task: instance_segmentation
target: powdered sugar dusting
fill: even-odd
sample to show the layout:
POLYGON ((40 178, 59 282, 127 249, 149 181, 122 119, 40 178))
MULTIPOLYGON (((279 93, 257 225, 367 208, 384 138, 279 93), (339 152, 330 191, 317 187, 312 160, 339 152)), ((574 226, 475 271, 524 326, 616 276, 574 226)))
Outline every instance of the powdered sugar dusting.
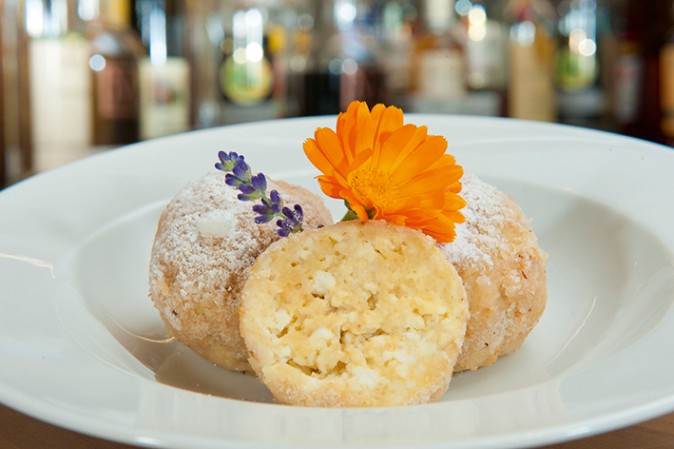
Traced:
POLYGON ((456 226, 456 237, 454 241, 440 246, 452 263, 462 266, 485 266, 492 267, 494 262, 491 257, 484 249, 496 247, 502 239, 501 230, 506 219, 505 213, 506 207, 504 194, 494 187, 482 181, 476 175, 465 173, 462 179, 462 190, 460 194, 466 201, 466 206, 461 210, 467 221, 456 226))
POLYGON ((207 212, 201 216, 197 226, 200 236, 207 238, 235 238, 237 230, 235 216, 230 210, 213 210, 207 212))
MULTIPOLYGON (((189 185, 175 196, 164 211, 153 247, 150 268, 152 297, 165 304, 158 304, 167 320, 178 329, 187 312, 201 313, 200 309, 206 304, 231 310, 238 317, 238 294, 247 277, 247 270, 263 250, 279 237, 275 223, 256 224, 251 202, 240 201, 237 197, 239 192, 226 184, 224 173, 217 171, 212 171, 189 185)), ((288 205, 300 201, 305 209, 305 220, 308 227, 329 223, 323 218, 330 215, 317 197, 287 184, 268 180, 270 189, 279 189, 288 205)), ((217 319, 210 319, 190 326, 221 326, 217 319)))
MULTIPOLYGON (((251 209, 251 203, 242 202, 237 199, 237 191, 226 185, 220 172, 212 172, 177 195, 167 210, 168 214, 175 215, 167 220, 172 229, 161 234, 167 240, 154 245, 158 252, 154 260, 181 267, 176 278, 177 284, 186 290, 193 290, 196 284, 205 283, 204 287, 214 287, 228 284, 226 277, 234 273, 240 273, 244 267, 249 266, 259 249, 259 241, 265 233, 260 231, 270 226, 259 226, 254 223, 254 214, 251 209), (224 279, 214 279, 221 275, 224 279)), ((268 239, 274 231, 267 229, 268 239)))

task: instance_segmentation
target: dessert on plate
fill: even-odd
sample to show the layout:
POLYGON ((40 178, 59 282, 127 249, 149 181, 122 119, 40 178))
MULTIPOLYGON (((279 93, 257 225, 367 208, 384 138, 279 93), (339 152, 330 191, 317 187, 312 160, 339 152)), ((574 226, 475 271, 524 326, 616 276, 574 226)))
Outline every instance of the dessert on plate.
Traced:
POLYGON ((405 123, 400 108, 354 102, 337 119, 336 129, 320 128, 302 144, 307 158, 320 172, 316 179, 324 195, 344 202, 347 211, 341 221, 335 225, 321 198, 302 188, 254 174, 240 154, 219 152, 218 172, 211 172, 176 195, 161 216, 153 245, 150 270, 150 296, 172 335, 210 361, 232 370, 254 372, 279 402, 296 405, 338 407, 406 405, 434 401, 446 391, 454 372, 476 370, 519 348, 538 322, 546 306, 546 257, 522 209, 507 195, 464 170, 447 151, 447 140, 424 127, 405 123))

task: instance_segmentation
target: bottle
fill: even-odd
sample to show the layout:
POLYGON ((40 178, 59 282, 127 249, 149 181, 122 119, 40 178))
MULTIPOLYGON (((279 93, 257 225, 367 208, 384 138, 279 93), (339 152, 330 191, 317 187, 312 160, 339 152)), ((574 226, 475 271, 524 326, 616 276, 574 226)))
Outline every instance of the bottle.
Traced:
POLYGON ((376 42, 363 32, 358 22, 359 14, 359 3, 354 0, 329 0, 315 3, 315 20, 318 24, 312 39, 312 49, 303 78, 303 87, 300 97, 300 115, 314 115, 335 114, 346 109, 351 101, 357 100, 365 101, 371 108, 375 103, 385 102, 384 76, 377 58, 376 42))
POLYGON ((505 0, 501 15, 509 26, 509 64, 508 83, 506 99, 508 116, 516 118, 543 121, 556 121, 556 111, 554 78, 555 46, 554 35, 555 9, 548 0, 505 0))
POLYGON ((148 139, 181 132, 190 128, 190 71, 188 62, 183 55, 182 44, 183 22, 183 12, 177 0, 136 0, 136 23, 142 40, 150 53, 139 61, 140 127, 140 139, 148 139))
POLYGON ((465 3, 459 13, 462 18, 462 23, 464 27, 467 69, 467 88, 476 91, 488 90, 497 92, 504 91, 506 84, 507 60, 506 31, 502 23, 495 19, 496 13, 493 2, 482 0, 475 0, 465 3))
POLYGON ((130 27, 130 0, 81 0, 81 12, 87 23, 87 35, 89 43, 89 56, 88 63, 92 88, 91 93, 92 139, 93 145, 100 149, 136 142, 140 139, 140 115, 139 62, 147 53, 139 37, 130 27))
MULTIPOLYGON (((4 188, 7 182, 8 177, 7 172, 7 140, 5 136, 5 117, 4 106, 5 102, 4 97, 5 85, 4 66, 5 48, 4 44, 3 33, 0 31, 0 191, 4 188)), ((4 0, 0 0, 0 12, 4 13, 4 0)))
POLYGON ((460 35, 465 47, 466 63, 466 85, 468 92, 463 110, 468 113, 482 115, 504 115, 506 82, 507 76, 507 35, 505 26, 499 21, 495 20, 496 16, 495 2, 486 0, 460 0, 456 5, 456 11, 460 18, 460 35))
POLYGON ((91 125, 89 98, 90 92, 90 82, 87 72, 88 48, 76 14, 78 4, 73 0, 26 0, 24 7, 24 26, 27 40, 28 123, 24 124, 30 131, 30 146, 32 150, 32 170, 38 172, 57 167, 88 155, 90 151, 90 139, 89 132, 91 125))
POLYGON ((30 79, 26 55, 29 47, 29 39, 25 29, 25 12, 22 3, 2 0, 3 5, 1 12, 3 21, 0 31, 2 43, 0 52, 3 66, 0 72, 1 83, 5 86, 1 93, 4 111, 2 115, 4 138, 4 156, 6 185, 10 184, 30 175, 32 171, 33 142, 30 119, 30 101, 28 79, 30 79))
POLYGON ((604 12, 597 0, 563 0, 558 4, 559 18, 558 29, 559 42, 556 69, 556 79, 558 103, 558 120, 564 123, 584 126, 599 127, 604 108, 604 94, 600 80, 599 37, 600 15, 604 12))
POLYGON ((662 67, 663 59, 666 59, 666 50, 669 46, 665 38, 667 31, 670 26, 672 1, 668 0, 654 2, 639 2, 637 6, 643 15, 643 57, 644 65, 639 110, 636 127, 637 131, 637 137, 658 142, 663 142, 667 139, 663 133, 662 119, 663 113, 663 105, 662 90, 664 86, 662 76, 668 70, 662 67))
POLYGON ((222 110, 222 98, 219 87, 218 78, 218 68, 221 61, 221 54, 220 45, 224 38, 224 26, 223 22, 224 4, 220 2, 188 1, 185 5, 186 9, 185 20, 185 35, 187 36, 185 50, 187 60, 191 70, 191 89, 190 96, 192 123, 195 128, 209 128, 223 124, 222 110))
POLYGON ((382 3, 377 11, 377 25, 376 38, 382 42, 382 52, 386 57, 380 59, 385 78, 386 90, 390 102, 406 110, 410 86, 410 74, 409 65, 414 42, 413 37, 415 24, 418 19, 418 12, 415 2, 408 0, 388 0, 382 3))
POLYGON ((467 91, 466 82, 466 64, 463 44, 456 34, 458 27, 454 12, 454 0, 425 0, 422 4, 423 29, 419 34, 416 39, 410 63, 411 73, 412 109, 420 111, 434 109, 440 104, 445 104, 457 101, 464 97, 467 91))
POLYGON ((285 41, 284 36, 285 31, 281 24, 270 22, 270 14, 275 2, 251 1, 240 1, 228 6, 222 17, 224 35, 219 43, 220 55, 218 59, 220 63, 217 69, 217 84, 221 98, 223 123, 236 123, 271 119, 281 116, 283 112, 283 76, 278 73, 279 68, 276 59, 284 50, 285 41))
POLYGON ((290 117, 301 115, 301 98, 303 94, 304 86, 304 75, 307 70, 311 55, 312 39, 312 31, 314 24, 314 18, 311 9, 307 4, 303 4, 297 11, 295 18, 295 23, 287 28, 289 32, 288 38, 289 42, 287 58, 286 60, 287 64, 285 72, 286 82, 285 115, 290 117))
POLYGON ((660 103, 661 111, 660 128, 662 136, 662 142, 670 146, 674 146, 674 2, 670 2, 670 24, 660 51, 660 103))
POLYGON ((618 11, 614 11, 614 18, 616 33, 615 53, 610 70, 605 71, 610 75, 605 84, 608 89, 609 113, 611 119, 615 124, 615 130, 621 133, 634 136, 638 135, 637 123, 641 101, 641 89, 644 72, 643 45, 643 17, 642 12, 636 0, 631 0, 618 11))

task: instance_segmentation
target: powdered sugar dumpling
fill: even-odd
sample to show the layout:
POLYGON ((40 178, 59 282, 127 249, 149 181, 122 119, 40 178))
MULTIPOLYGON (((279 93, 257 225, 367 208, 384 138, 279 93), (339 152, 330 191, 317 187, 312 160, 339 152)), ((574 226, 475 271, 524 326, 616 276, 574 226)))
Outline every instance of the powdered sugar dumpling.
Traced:
MULTIPOLYGON (((232 370, 249 371, 246 348, 239 332, 239 314, 240 292, 246 280, 248 270, 258 256, 273 242, 279 239, 276 226, 273 222, 257 225, 251 203, 237 200, 237 190, 225 184, 225 175, 221 172, 211 172, 188 186, 173 198, 161 215, 152 250, 150 268, 150 296, 170 332, 180 341, 210 361, 232 370)), ((269 179, 269 189, 277 189, 287 205, 300 204, 304 208, 304 226, 310 228, 333 223, 331 215, 319 197, 300 187, 269 179)))
POLYGON ((467 220, 456 227, 456 237, 453 242, 441 245, 443 250, 463 280, 466 290, 471 314, 461 354, 455 367, 455 371, 470 370, 491 364, 500 357, 518 349, 538 322, 545 308, 547 296, 546 279, 546 267, 547 255, 541 248, 527 218, 519 206, 510 198, 496 188, 480 180, 475 175, 463 174, 461 195, 466 201, 466 207, 461 210, 467 220))

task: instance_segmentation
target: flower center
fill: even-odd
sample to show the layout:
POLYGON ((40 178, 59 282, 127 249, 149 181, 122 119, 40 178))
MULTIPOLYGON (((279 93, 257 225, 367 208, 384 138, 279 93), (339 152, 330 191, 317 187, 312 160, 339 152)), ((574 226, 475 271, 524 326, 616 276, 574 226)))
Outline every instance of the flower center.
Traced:
POLYGON ((348 175, 347 181, 365 209, 370 211, 376 206, 385 210, 394 198, 394 194, 385 176, 379 171, 365 164, 348 175))

